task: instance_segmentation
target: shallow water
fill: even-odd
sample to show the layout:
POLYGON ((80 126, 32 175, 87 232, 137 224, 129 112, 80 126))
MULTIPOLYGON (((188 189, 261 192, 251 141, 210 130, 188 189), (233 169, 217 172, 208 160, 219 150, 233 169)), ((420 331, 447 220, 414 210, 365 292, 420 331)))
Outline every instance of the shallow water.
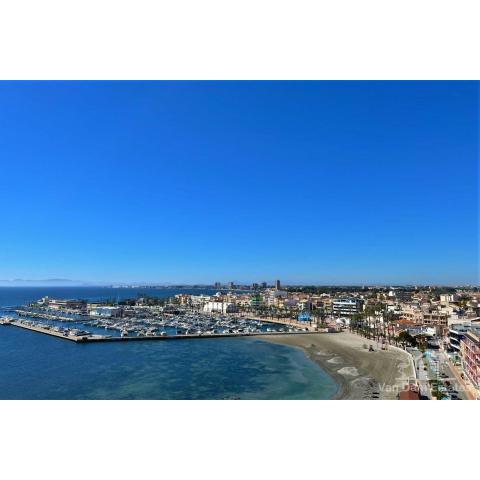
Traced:
POLYGON ((215 399, 230 398, 253 399, 282 399, 329 398, 336 392, 336 385, 325 373, 299 350, 254 339, 207 339, 176 341, 137 342, 95 344, 78 344, 9 326, 1 326, 0 335, 0 398, 5 399, 215 399))
MULTIPOLYGON (((194 339, 190 340, 88 344, 79 344, 25 330, 12 326, 0 326, 0 399, 218 399, 229 398, 252 399, 316 399, 331 398, 338 388, 333 379, 298 349, 250 338, 194 339)), ((17 298, 26 295, 16 292, 17 298)))

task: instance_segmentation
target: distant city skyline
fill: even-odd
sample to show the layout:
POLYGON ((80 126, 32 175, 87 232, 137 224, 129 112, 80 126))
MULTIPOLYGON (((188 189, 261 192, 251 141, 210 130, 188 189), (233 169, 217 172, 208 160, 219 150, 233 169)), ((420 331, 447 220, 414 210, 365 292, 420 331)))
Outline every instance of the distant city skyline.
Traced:
POLYGON ((249 283, 281 279, 283 283, 359 285, 392 284, 478 285, 478 82, 322 82, 0 82, 0 112, 2 175, 0 194, 0 279, 75 279, 91 283, 155 283, 192 284, 235 281, 249 283))
MULTIPOLYGON (((65 286, 78 287, 84 286, 86 287, 131 286, 160 287, 183 286, 203 286, 215 288, 229 288, 233 282, 235 287, 247 286, 251 286, 255 285, 260 288, 267 286, 271 288, 276 288, 276 280, 235 281, 189 282, 147 282, 97 281, 72 280, 66 279, 46 279, 42 280, 26 279, 0 280, 0 287, 4 286, 21 287, 36 286, 46 287, 50 286, 55 287, 65 286)), ((286 287, 291 286, 336 286, 340 287, 344 286, 387 287, 393 287, 402 286, 409 287, 436 286, 453 287, 468 286, 473 287, 480 286, 479 284, 440 284, 404 283, 336 283, 314 282, 299 282, 281 281, 281 285, 286 287)))

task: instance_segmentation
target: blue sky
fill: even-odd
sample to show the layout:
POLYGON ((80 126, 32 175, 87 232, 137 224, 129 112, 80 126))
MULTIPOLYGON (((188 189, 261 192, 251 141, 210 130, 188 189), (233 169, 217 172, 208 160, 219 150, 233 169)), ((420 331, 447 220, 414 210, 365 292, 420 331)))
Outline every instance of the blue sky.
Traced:
POLYGON ((478 211, 479 99, 478 82, 0 82, 0 279, 70 278, 95 282, 170 282, 259 281, 279 278, 287 282, 354 284, 389 283, 478 283, 478 211))

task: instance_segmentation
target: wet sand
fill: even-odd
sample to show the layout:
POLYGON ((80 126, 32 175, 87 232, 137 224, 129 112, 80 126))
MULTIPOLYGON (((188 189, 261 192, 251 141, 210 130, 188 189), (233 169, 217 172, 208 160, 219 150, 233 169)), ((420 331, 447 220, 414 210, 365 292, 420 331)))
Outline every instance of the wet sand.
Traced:
POLYGON ((414 375, 409 356, 406 352, 390 346, 387 350, 378 350, 376 343, 358 335, 347 332, 339 333, 324 333, 304 335, 266 336, 257 338, 276 343, 293 346, 303 349, 307 356, 315 362, 325 371, 335 379, 339 385, 339 389, 333 398, 338 399, 397 399, 398 392, 402 390, 410 377, 414 375), (374 352, 367 351, 370 345, 374 347, 374 352))

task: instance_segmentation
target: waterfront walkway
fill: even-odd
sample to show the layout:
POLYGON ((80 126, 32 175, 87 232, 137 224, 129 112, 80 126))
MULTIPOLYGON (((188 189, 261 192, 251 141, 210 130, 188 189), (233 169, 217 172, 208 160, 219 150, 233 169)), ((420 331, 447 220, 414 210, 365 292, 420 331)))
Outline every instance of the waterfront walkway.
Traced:
POLYGON ((282 318, 264 317, 248 315, 244 315, 244 317, 249 319, 256 320, 268 323, 279 324, 285 326, 289 326, 295 328, 305 329, 312 332, 317 331, 317 332, 322 330, 318 330, 314 322, 310 321, 301 322, 290 318, 282 318))

